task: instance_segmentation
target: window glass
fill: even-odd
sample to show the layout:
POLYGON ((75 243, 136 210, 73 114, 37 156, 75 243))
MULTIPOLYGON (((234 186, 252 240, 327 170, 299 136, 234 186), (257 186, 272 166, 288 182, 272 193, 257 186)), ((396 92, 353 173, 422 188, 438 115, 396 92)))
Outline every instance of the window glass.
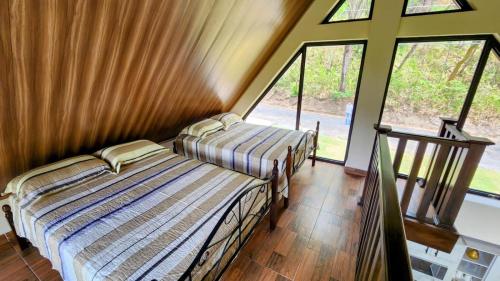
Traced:
MULTIPOLYGON (((424 42, 398 43, 385 103, 382 119, 383 124, 391 125, 393 129, 420 134, 437 136, 441 123, 440 116, 458 119, 471 83, 480 55, 484 45, 484 41, 447 41, 445 42, 424 42)), ((417 148, 416 143, 408 142, 401 164, 400 173, 409 174, 415 152, 417 148)), ((433 146, 429 145, 426 150, 421 168, 419 172, 419 177, 424 177, 432 156, 433 146)), ((389 144, 392 156, 397 148, 397 140, 389 138, 389 144)))
POLYGON ((440 117, 458 118, 471 82, 485 41, 448 41, 443 42, 403 43, 398 44, 385 103, 382 122, 391 125, 397 129, 423 134, 437 135, 441 122, 440 117))
POLYGON ((314 129, 318 119, 321 123, 318 156, 339 161, 344 161, 354 109, 354 103, 363 53, 363 44, 350 45, 318 46, 307 47, 303 94, 302 101, 301 130, 314 129))
POLYGON ((494 51, 491 51, 472 104, 464 126, 463 130, 471 135, 475 136, 486 137, 493 141, 495 144, 486 148, 476 173, 471 184, 471 188, 490 193, 500 194, 500 96, 500 63, 498 54, 494 51))
POLYGON ((276 83, 247 117, 246 121, 250 123, 257 124, 280 127, 294 130, 296 125, 296 118, 298 97, 301 56, 300 54, 283 74, 276 83))
POLYGON ((407 4, 405 14, 416 14, 434 12, 451 11, 460 10, 461 8, 457 2, 453 0, 407 0, 407 4))
POLYGON ((370 14, 372 0, 347 0, 339 2, 339 7, 334 8, 333 13, 328 20, 328 22, 344 21, 349 20, 365 19, 369 18, 370 14))

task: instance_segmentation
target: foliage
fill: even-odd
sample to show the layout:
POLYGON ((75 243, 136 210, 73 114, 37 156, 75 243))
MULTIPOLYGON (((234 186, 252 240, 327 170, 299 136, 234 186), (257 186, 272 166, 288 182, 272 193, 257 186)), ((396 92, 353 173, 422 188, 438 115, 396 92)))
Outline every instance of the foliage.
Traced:
MULTIPOLYGON (((359 70, 363 49, 362 45, 352 45, 353 52, 351 61, 348 68, 346 78, 346 90, 343 92, 338 90, 341 77, 341 72, 345 46, 308 47, 307 52, 304 81, 304 95, 320 99, 330 98, 333 100, 352 99, 355 94, 357 86, 359 70)), ((300 72, 300 64, 301 58, 300 55, 273 87, 272 92, 277 92, 286 93, 291 97, 296 97, 298 94, 298 88, 300 72)))
MULTIPOLYGON (((400 44, 397 51, 384 111, 396 114, 403 113, 409 115, 458 117, 473 76, 482 47, 483 42, 471 41, 449 42, 419 43, 411 54, 409 53, 414 43, 400 44), (466 55, 468 50, 476 46, 468 60, 462 61, 466 55), (458 71, 451 81, 450 76, 456 67, 458 71), (404 58, 409 54, 408 58, 404 62, 404 58)), ((334 101, 352 99, 356 91, 358 76, 362 53, 362 45, 354 45, 352 56, 346 75, 346 91, 339 91, 345 46, 308 47, 304 83, 304 95, 320 99, 330 98, 334 101)), ((500 62, 492 55, 484 72, 469 116, 475 123, 485 120, 491 121, 500 119, 500 62)), ((296 97, 298 93, 300 70, 300 55, 275 85, 273 92, 285 93, 291 97, 296 97)))
POLYGON ((369 15, 371 3, 372 0, 346 0, 338 9, 334 14, 329 20, 330 22, 346 20, 358 19, 367 18, 369 15))

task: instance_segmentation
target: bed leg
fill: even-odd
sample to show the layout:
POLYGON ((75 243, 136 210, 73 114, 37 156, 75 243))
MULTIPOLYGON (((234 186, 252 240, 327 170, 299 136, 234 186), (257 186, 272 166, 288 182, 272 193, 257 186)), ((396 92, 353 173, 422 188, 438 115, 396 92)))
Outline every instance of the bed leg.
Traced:
POLYGON ((289 199, 291 196, 292 190, 291 186, 292 166, 293 165, 292 160, 292 147, 290 146, 288 146, 288 150, 286 162, 286 173, 288 188, 288 197, 285 197, 284 200, 284 207, 287 208, 288 208, 289 204, 289 199))
POLYGON ((278 180, 279 175, 278 170, 278 162, 275 158, 274 162, 274 166, 272 172, 272 177, 271 188, 272 192, 270 210, 270 229, 271 231, 275 229, 276 228, 277 220, 277 212, 278 190, 278 180))
POLYGON ((318 145, 319 129, 320 125, 320 121, 317 121, 316 127, 316 131, 313 142, 314 148, 313 153, 312 164, 313 168, 315 166, 317 150, 318 145))
POLYGON ((177 154, 177 150, 176 141, 177 141, 176 138, 173 142, 173 152, 177 154))
POLYGON ((19 245, 22 251, 23 250, 28 249, 29 245, 28 241, 24 238, 22 238, 17 235, 17 231, 16 231, 13 219, 13 215, 11 209, 12 208, 8 205, 4 205, 3 204, 2 209, 5 214, 5 217, 7 220, 11 229, 14 234, 19 245))

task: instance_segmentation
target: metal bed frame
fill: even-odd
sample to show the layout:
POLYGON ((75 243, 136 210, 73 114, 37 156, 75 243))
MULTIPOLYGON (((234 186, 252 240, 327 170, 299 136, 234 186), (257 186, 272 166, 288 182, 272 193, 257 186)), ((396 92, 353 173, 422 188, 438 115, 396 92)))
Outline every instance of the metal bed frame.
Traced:
MULTIPOLYGON (((225 212, 212 231, 189 267, 178 280, 218 280, 238 254, 240 250, 248 240, 258 224, 265 216, 269 211, 270 223, 270 231, 274 230, 276 226, 278 211, 278 161, 274 159, 272 177, 266 180, 261 184, 249 187, 236 198, 225 212), (205 273, 203 267, 207 261, 213 259, 213 263, 205 273), (228 234, 220 230, 226 227, 237 224, 228 234), (253 210, 256 205, 264 200, 263 204, 257 211, 253 210)), ((13 233, 21 249, 24 250, 30 247, 28 239, 18 236, 15 228, 12 211, 10 206, 7 204, 2 206, 3 211, 13 233)), ((6 199, 12 194, 5 194, 0 196, 0 200, 6 199)))

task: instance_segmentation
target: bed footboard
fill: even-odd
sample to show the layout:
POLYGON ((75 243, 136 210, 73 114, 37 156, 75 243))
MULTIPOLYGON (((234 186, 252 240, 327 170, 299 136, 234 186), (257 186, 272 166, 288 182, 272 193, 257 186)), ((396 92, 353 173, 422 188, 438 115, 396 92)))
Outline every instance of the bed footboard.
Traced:
POLYGON ((312 160, 312 164, 313 168, 315 166, 317 150, 318 146, 319 130, 320 125, 320 121, 317 121, 315 134, 313 142, 314 147, 312 160))
POLYGON ((237 197, 232 203, 218 222, 189 267, 179 280, 218 280, 248 240, 257 225, 265 216, 268 211, 270 212, 270 226, 272 231, 276 226, 277 213, 278 167, 278 161, 274 159, 273 177, 262 184, 248 188, 237 197))
POLYGON ((28 248, 30 244, 29 244, 28 240, 17 235, 17 231, 16 231, 13 219, 13 215, 11 209, 12 208, 8 205, 6 204, 2 206, 2 210, 4 213, 8 223, 22 251, 28 248))
POLYGON ((288 208, 289 204, 289 199, 291 196, 292 191, 291 184, 291 179, 293 167, 292 147, 290 146, 288 146, 288 151, 286 161, 286 175, 288 186, 288 197, 285 197, 284 200, 284 207, 287 208, 288 208))

